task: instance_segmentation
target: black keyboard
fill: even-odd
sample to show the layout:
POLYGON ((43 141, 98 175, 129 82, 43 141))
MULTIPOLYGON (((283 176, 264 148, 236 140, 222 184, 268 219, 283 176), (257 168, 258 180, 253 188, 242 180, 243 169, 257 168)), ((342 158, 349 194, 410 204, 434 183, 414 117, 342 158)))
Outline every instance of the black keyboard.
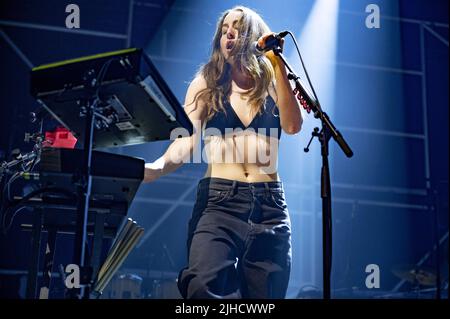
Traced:
MULTIPOLYGON (((97 151, 92 151, 91 171, 92 179, 91 202, 94 207, 113 207, 119 205, 122 209, 124 205, 129 207, 144 177, 144 171, 145 161, 139 158, 97 151)), ((74 176, 80 173, 80 165, 83 161, 83 150, 75 149, 57 149, 52 148, 42 150, 39 172, 39 180, 42 187, 53 187, 63 189, 75 194, 76 190, 76 186, 74 183, 74 176)))

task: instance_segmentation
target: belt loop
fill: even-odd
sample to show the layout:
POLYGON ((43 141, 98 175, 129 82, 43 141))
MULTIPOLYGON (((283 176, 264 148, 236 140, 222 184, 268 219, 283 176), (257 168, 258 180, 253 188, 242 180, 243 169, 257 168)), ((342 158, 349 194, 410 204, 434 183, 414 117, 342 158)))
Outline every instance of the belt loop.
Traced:
POLYGON ((235 180, 234 180, 232 185, 231 194, 232 195, 234 196, 236 192, 237 185, 237 181, 235 180))
POLYGON ((264 185, 266 193, 269 193, 270 192, 269 183, 268 182, 264 182, 264 185))

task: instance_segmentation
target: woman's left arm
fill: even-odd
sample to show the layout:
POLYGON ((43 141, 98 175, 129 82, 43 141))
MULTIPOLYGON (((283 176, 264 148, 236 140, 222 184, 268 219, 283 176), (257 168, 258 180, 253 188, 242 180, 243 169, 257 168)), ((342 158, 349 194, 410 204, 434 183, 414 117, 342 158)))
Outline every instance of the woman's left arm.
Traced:
MULTIPOLYGON (((286 68, 282 60, 271 51, 265 53, 271 62, 275 72, 275 85, 276 97, 272 97, 276 100, 279 109, 281 126, 284 131, 288 134, 297 134, 301 129, 303 120, 300 108, 301 107, 299 102, 292 92, 293 90, 287 76, 286 68)), ((282 39, 282 45, 284 40, 282 39)))

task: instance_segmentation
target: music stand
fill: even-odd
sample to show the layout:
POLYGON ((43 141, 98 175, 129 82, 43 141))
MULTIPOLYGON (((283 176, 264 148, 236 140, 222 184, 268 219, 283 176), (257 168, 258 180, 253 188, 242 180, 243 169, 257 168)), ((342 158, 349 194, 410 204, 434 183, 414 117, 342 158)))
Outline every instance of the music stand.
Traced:
POLYGON ((191 135, 193 131, 192 124, 179 103, 149 58, 141 49, 132 48, 123 50, 99 54, 35 67, 31 71, 31 93, 44 108, 62 125, 71 131, 73 135, 81 141, 85 154, 78 173, 74 175, 74 183, 77 189, 77 223, 75 239, 74 264, 79 265, 83 285, 78 294, 78 289, 71 289, 71 297, 88 299, 91 282, 91 271, 85 262, 85 254, 86 230, 92 181, 91 168, 92 148, 122 146, 174 138, 171 134, 176 128, 184 128, 183 136, 191 135))

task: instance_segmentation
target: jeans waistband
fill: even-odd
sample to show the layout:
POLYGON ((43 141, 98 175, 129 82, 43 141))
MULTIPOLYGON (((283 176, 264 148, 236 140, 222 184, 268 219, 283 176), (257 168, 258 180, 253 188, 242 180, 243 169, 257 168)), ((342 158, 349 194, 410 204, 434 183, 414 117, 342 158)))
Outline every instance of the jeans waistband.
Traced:
POLYGON ((243 189, 266 190, 283 190, 283 185, 281 181, 260 182, 256 182, 250 183, 245 182, 214 177, 205 177, 200 180, 198 184, 200 189, 211 188, 227 190, 230 189, 243 189))

